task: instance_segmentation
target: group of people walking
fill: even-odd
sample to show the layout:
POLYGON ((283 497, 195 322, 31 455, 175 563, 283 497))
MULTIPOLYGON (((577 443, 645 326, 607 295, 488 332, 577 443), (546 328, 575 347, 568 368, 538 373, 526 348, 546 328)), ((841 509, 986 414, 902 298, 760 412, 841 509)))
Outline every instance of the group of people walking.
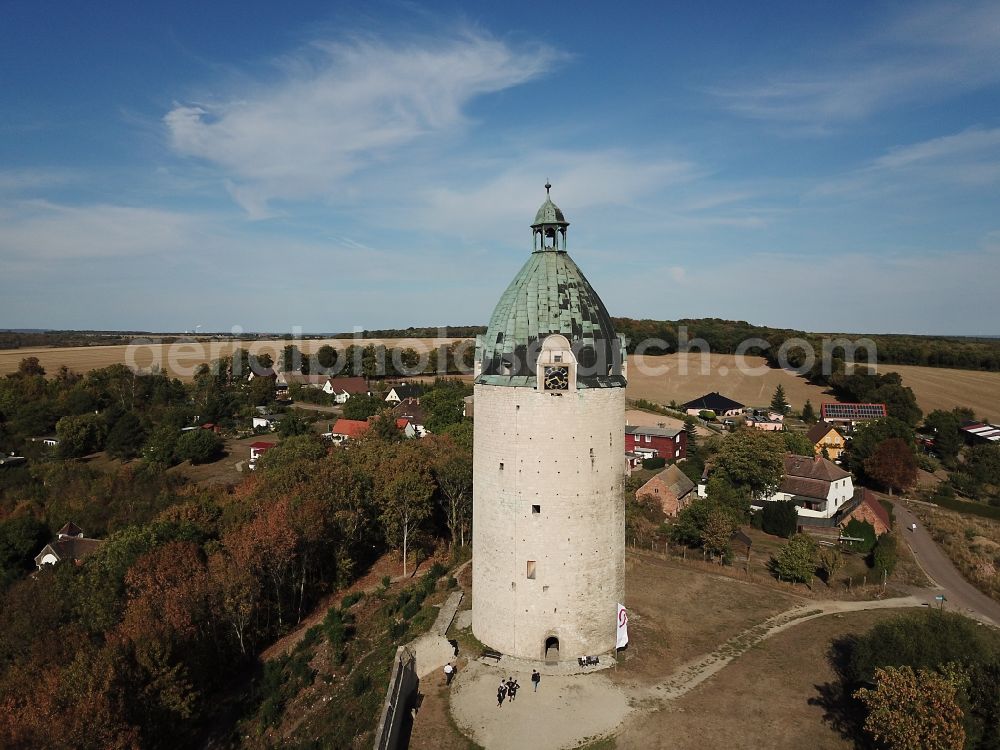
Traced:
POLYGON ((509 677, 506 681, 501 680, 497 693, 498 701, 498 708, 503 705, 505 696, 510 703, 515 700, 517 691, 520 687, 517 681, 513 677, 509 677))

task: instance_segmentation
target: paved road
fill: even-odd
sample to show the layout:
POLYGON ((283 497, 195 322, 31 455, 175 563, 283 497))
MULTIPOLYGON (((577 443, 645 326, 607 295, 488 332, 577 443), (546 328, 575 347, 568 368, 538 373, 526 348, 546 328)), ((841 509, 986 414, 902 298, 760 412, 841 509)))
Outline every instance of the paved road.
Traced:
POLYGON ((966 581, 910 510, 897 501, 894 505, 897 528, 901 529, 900 533, 912 549, 917 560, 926 573, 941 589, 932 589, 926 596, 914 592, 918 598, 927 598, 931 603, 937 605, 932 596, 943 592, 947 598, 945 609, 957 610, 970 615, 974 614, 1000 627, 1000 603, 987 596, 966 581), (908 530, 914 522, 918 525, 915 532, 908 530))

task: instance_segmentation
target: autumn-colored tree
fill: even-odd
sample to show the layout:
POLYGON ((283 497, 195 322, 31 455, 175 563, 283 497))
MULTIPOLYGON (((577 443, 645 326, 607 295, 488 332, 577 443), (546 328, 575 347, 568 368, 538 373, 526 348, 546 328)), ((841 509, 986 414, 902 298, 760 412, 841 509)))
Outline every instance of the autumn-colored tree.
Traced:
POLYGON ((407 560, 409 540, 413 534, 431 515, 431 500, 435 487, 430 467, 417 441, 399 444, 392 456, 381 462, 375 475, 375 491, 380 510, 380 518, 387 542, 393 547, 402 547, 403 575, 407 575, 407 560))
POLYGON ((835 547, 824 546, 819 549, 818 554, 819 569, 823 571, 824 577, 828 586, 832 585, 835 576, 844 566, 846 562, 840 550, 835 547))
POLYGON ((701 541, 705 550, 712 554, 724 556, 730 548, 730 541, 737 525, 731 514, 721 507, 714 507, 708 512, 704 527, 701 533, 701 541))
POLYGON ((872 456, 866 460, 864 464, 866 472, 877 481, 888 489, 891 497, 893 490, 904 490, 912 485, 916 481, 917 475, 916 459, 910 446, 905 440, 898 438, 890 438, 878 444, 872 456))
POLYGON ((869 712, 863 726, 874 738, 893 750, 960 750, 965 745, 965 731, 963 725, 963 714, 956 700, 957 689, 954 682, 935 672, 922 669, 915 671, 907 666, 875 669, 875 689, 861 688, 854 695, 865 705, 869 712))

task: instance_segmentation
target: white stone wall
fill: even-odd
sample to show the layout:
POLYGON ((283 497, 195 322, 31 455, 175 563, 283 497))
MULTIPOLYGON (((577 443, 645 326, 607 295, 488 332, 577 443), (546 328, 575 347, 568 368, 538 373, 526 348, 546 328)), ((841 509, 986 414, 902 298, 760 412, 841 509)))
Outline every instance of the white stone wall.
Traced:
POLYGON ((553 394, 522 387, 475 385, 473 568, 473 632, 481 642, 502 652, 528 659, 542 659, 546 638, 558 637, 562 660, 613 651, 616 637, 616 603, 623 600, 624 558, 624 388, 584 389, 553 394), (528 561, 535 561, 535 579, 527 579, 528 561))

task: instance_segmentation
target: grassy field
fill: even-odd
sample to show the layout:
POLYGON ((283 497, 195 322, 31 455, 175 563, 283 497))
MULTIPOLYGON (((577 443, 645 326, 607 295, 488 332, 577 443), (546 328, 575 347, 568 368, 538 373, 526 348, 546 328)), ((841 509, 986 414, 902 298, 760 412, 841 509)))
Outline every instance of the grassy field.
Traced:
POLYGON ((675 750, 730 747, 827 750, 856 747, 853 740, 844 737, 838 727, 841 719, 837 697, 837 677, 826 655, 832 639, 848 634, 864 632, 880 620, 895 615, 899 610, 832 615, 801 624, 759 644, 727 667, 719 674, 666 709, 635 717, 607 746, 623 749, 671 748, 675 750))
MULTIPOLYGON (((821 402, 835 400, 825 389, 811 384, 791 372, 767 368, 762 357, 742 357, 745 367, 737 368, 737 356, 731 355, 689 353, 644 357, 641 363, 634 356, 629 358, 629 381, 627 395, 634 399, 642 398, 666 404, 672 400, 682 403, 714 390, 749 406, 767 406, 776 388, 780 383, 793 410, 799 410, 808 398, 817 409, 821 402)), ((1000 419, 1000 373, 908 366, 885 366, 881 372, 897 371, 902 375, 904 384, 912 388, 922 409, 926 413, 935 409, 950 409, 956 406, 969 406, 980 416, 1000 419)))
POLYGON ((217 359, 239 348, 244 348, 255 354, 269 353, 276 362, 285 345, 293 343, 305 354, 310 354, 327 344, 341 351, 351 345, 381 344, 387 347, 413 348, 418 351, 432 351, 441 345, 463 340, 459 338, 418 339, 386 338, 382 339, 320 339, 291 342, 282 339, 247 342, 201 340, 166 345, 138 343, 134 345, 65 347, 61 348, 35 347, 0 351, 0 375, 16 371, 21 360, 26 357, 37 357, 42 365, 49 373, 53 373, 62 365, 81 373, 119 363, 146 369, 155 364, 173 376, 189 380, 199 364, 217 359))

